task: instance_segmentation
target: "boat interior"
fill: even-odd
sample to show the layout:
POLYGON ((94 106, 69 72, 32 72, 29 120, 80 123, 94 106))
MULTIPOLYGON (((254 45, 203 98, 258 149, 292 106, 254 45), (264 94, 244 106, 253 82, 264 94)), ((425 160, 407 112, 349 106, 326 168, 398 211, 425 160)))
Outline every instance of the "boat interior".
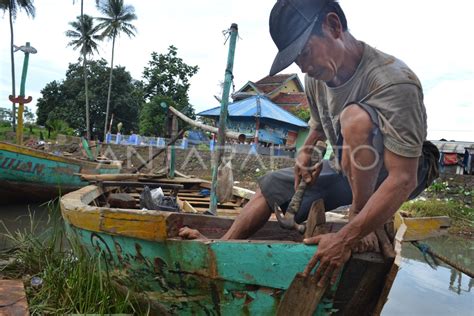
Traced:
MULTIPOLYGON (((210 200, 210 182, 189 180, 168 182, 161 178, 160 182, 126 182, 104 181, 97 184, 100 194, 90 201, 89 205, 104 208, 113 208, 142 211, 140 200, 145 187, 152 189, 161 188, 165 196, 175 198, 178 206, 178 211, 174 212, 155 210, 157 215, 166 213, 169 237, 176 237, 180 228, 186 226, 199 230, 203 235, 210 239, 217 239, 223 236, 249 199, 252 192, 237 188, 231 200, 224 203, 219 203, 217 207, 217 216, 209 214, 210 200), (121 203, 126 199, 126 204, 121 203)), ((270 219, 263 228, 248 239, 253 240, 270 240, 296 242, 301 242, 305 236, 295 230, 282 229, 274 215, 270 219)), ((347 221, 346 211, 342 210, 337 212, 327 212, 325 217, 327 221, 324 225, 327 232, 334 232, 340 229, 347 221)))

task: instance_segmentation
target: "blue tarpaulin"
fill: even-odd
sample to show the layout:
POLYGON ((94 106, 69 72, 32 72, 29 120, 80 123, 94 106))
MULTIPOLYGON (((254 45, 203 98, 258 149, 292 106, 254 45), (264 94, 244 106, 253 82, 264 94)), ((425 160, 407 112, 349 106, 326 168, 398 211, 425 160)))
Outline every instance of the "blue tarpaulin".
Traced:
MULTIPOLYGON (((306 128, 308 127, 307 123, 280 107, 264 96, 254 96, 232 103, 228 105, 228 113, 229 117, 256 117, 258 113, 258 101, 260 104, 260 118, 270 119, 282 122, 296 126, 300 128, 306 128)), ((199 113, 197 115, 208 117, 219 117, 220 113, 220 107, 216 107, 199 113)))
POLYGON ((258 131, 258 137, 259 141, 276 144, 284 144, 284 140, 271 133, 267 132, 267 131, 262 129, 258 131))

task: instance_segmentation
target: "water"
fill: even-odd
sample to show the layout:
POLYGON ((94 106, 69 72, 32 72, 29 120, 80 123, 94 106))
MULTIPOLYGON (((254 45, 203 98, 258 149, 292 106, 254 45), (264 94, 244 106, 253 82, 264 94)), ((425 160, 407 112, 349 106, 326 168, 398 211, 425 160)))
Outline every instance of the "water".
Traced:
POLYGON ((8 246, 8 239, 4 236, 8 231, 12 233, 18 230, 22 232, 30 232, 31 218, 33 218, 36 226, 36 231, 41 232, 43 229, 48 224, 49 212, 47 204, 36 204, 26 205, 16 204, 14 205, 0 205, 0 249, 4 248, 8 246))
MULTIPOLYGON (((438 266, 435 270, 425 261, 421 252, 415 247, 409 243, 404 243, 402 251, 403 258, 401 271, 399 271, 389 295, 389 299, 382 312, 382 316, 401 315, 460 315, 465 316, 474 315, 474 280, 469 277, 446 265, 438 266)), ((458 237, 446 236, 422 241, 427 244, 436 252, 454 260, 474 272, 474 240, 468 240, 458 237)))
MULTIPOLYGON (((445 265, 439 266, 434 270, 426 263, 421 252, 411 244, 405 243, 403 247, 403 253, 402 268, 398 273, 386 304, 381 316, 420 315, 447 315, 474 316, 474 280, 445 265)), ((38 227, 44 227, 48 222, 48 206, 35 204, 30 206, 26 205, 0 206, 0 218, 11 232, 18 229, 29 231, 30 221, 30 212, 39 223, 38 227)), ((458 262, 472 271, 474 270, 474 240, 467 240, 462 238, 449 236, 431 239, 424 242, 437 252, 449 258, 458 262)), ((4 247, 7 241, 0 235, 0 249, 4 247)), ((4 233, 4 228, 0 224, 0 234, 4 233)))

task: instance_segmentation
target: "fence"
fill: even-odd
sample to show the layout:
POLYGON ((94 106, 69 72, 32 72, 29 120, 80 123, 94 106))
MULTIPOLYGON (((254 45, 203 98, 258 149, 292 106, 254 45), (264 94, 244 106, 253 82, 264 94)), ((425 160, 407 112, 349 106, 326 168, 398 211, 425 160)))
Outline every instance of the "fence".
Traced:
MULTIPOLYGON (((130 135, 112 134, 107 134, 105 144, 112 144, 126 145, 139 146, 150 146, 162 148, 165 147, 169 139, 158 137, 148 137, 135 134, 130 135)), ((294 151, 289 151, 280 146, 266 147, 253 144, 241 144, 229 143, 225 145, 226 149, 236 153, 247 154, 249 153, 263 155, 294 157, 294 151)), ((187 149, 191 146, 204 146, 211 151, 214 151, 216 144, 216 140, 201 141, 184 138, 182 139, 178 139, 175 143, 175 147, 183 149, 187 149)))

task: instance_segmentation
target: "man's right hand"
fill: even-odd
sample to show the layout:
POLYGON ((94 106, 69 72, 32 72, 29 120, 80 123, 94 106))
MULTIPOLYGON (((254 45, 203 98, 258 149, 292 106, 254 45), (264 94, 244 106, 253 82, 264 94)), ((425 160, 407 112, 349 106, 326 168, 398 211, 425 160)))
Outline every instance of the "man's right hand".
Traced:
POLYGON ((312 148, 303 148, 298 154, 296 160, 294 172, 295 172, 295 181, 294 186, 296 191, 299 184, 302 179, 309 185, 313 183, 319 175, 321 171, 322 167, 322 163, 317 164, 313 166, 311 164, 312 148))

